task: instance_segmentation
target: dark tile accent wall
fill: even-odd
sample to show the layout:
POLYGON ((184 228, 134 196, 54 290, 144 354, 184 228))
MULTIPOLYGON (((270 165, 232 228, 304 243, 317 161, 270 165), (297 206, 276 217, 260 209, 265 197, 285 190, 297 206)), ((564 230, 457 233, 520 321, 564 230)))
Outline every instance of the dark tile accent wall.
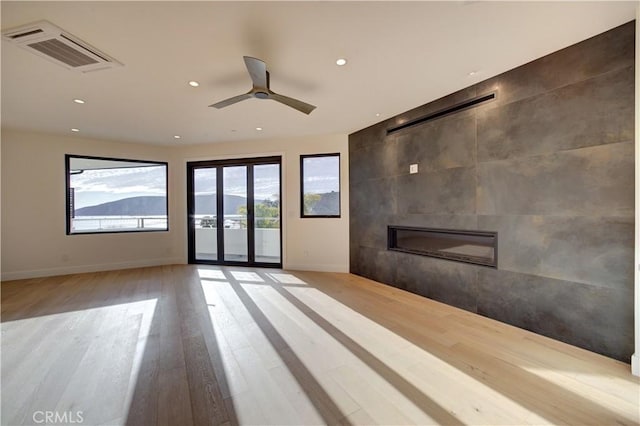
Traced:
POLYGON ((350 236, 351 272, 627 362, 633 351, 634 127, 634 21, 350 135, 350 236), (499 236, 498 270, 386 250, 387 225, 398 225, 497 231, 499 236), (386 136, 387 128, 491 91, 498 93, 495 101, 386 136), (408 174, 411 163, 419 163, 419 174, 408 174))

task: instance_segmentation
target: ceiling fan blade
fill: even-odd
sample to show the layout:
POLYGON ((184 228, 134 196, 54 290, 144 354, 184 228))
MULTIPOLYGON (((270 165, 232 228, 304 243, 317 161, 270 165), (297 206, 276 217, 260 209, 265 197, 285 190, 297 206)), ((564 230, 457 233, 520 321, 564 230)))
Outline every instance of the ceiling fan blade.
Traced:
POLYGON ((262 60, 252 57, 244 56, 244 61, 251 78, 253 82, 254 87, 261 88, 269 88, 266 65, 262 60))
POLYGON ((235 96, 219 102, 218 102, 208 106, 210 107, 214 107, 219 109, 234 104, 243 100, 248 99, 252 97, 252 95, 248 93, 240 95, 236 96, 235 96))
POLYGON ((294 99, 286 96, 271 92, 269 95, 269 99, 272 99, 295 109, 306 114, 310 114, 316 107, 313 105, 308 104, 299 100, 294 99))

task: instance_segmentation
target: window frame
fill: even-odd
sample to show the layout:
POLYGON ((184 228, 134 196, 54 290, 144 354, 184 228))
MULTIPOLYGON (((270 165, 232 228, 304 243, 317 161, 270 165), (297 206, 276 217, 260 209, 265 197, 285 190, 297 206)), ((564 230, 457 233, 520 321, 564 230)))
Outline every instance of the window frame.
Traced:
POLYGON ((75 154, 65 154, 65 207, 66 235, 72 236, 81 235, 111 234, 132 233, 169 232, 170 228, 169 223, 169 172, 168 162, 164 161, 147 160, 94 156, 75 154), (160 229, 156 228, 138 229, 140 228, 130 229, 99 230, 82 232, 73 232, 71 225, 72 221, 70 205, 71 203, 71 173, 70 162, 73 158, 109 161, 118 161, 131 163, 152 164, 165 167, 165 189, 166 218, 167 216, 166 228, 160 229))
POLYGON ((342 195, 341 186, 341 156, 339 152, 334 152, 332 153, 310 154, 301 154, 300 157, 300 218, 341 218, 341 199, 342 195), (305 214, 304 207, 304 193, 305 195, 304 186, 304 160, 308 158, 318 158, 320 157, 337 157, 338 161, 338 213, 335 215, 323 215, 305 214))
MULTIPOLYGON (((269 268, 282 268, 283 263, 284 237, 284 194, 285 184, 283 180, 284 164, 284 156, 280 155, 265 157, 258 157, 236 158, 187 162, 187 225, 188 247, 188 264, 201 264, 235 266, 269 268), (275 165, 276 163, 279 167, 280 225, 279 229, 280 247, 280 263, 260 262, 255 262, 255 227, 250 231, 254 236, 247 236, 248 244, 248 254, 253 260, 242 261, 224 260, 224 234, 219 232, 217 236, 218 258, 214 260, 197 258, 195 238, 195 192, 194 171, 201 168, 216 168, 216 211, 224 211, 224 166, 247 166, 247 222, 255 223, 254 208, 255 194, 253 189, 253 167, 261 165, 275 165)), ((224 215, 216 217, 216 228, 224 231, 224 215)))

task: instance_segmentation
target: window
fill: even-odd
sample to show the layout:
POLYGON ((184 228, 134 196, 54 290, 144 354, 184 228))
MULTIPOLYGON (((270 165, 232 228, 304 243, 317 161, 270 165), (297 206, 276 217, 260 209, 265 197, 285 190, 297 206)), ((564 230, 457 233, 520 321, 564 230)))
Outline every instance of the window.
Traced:
POLYGON ((301 155, 301 218, 307 218, 315 217, 324 218, 336 218, 340 217, 340 153, 332 154, 301 155))
POLYGON ((115 232, 168 231, 167 178, 167 162, 159 162, 66 155, 67 234, 108 233, 115 232))

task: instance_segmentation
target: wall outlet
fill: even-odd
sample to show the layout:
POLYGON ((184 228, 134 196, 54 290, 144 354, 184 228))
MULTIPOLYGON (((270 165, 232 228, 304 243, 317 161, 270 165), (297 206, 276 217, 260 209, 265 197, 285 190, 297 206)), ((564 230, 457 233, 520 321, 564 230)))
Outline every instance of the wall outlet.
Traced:
POLYGON ((411 164, 409 169, 409 173, 411 174, 415 174, 418 173, 418 164, 411 164))

